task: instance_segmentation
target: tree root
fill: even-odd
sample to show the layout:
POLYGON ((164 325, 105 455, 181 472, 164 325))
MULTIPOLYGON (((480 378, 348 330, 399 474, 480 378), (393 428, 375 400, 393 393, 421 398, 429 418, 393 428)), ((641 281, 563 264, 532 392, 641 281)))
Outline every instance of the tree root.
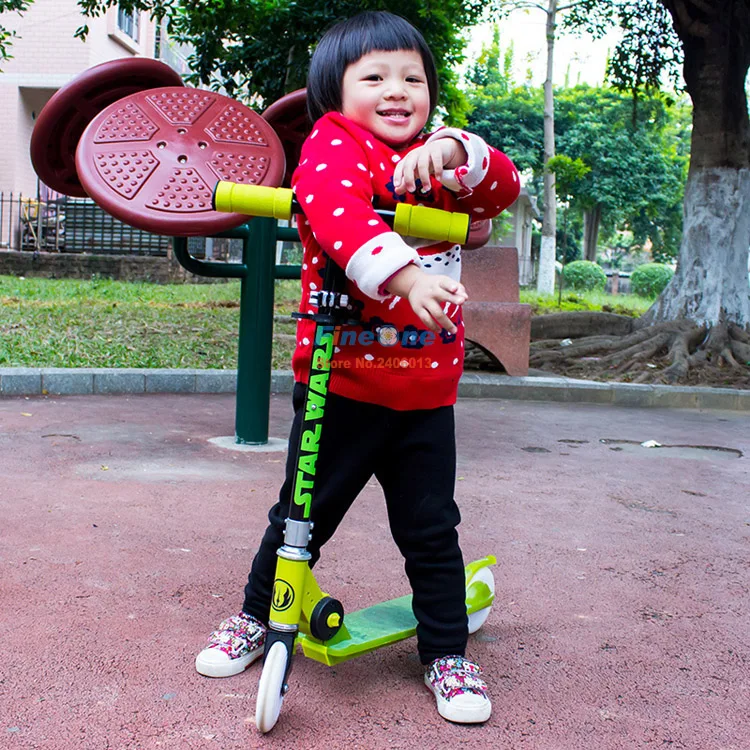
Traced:
MULTIPOLYGON (((750 388, 750 333, 741 327, 723 322, 708 328, 699 326, 688 320, 678 320, 647 326, 634 325, 622 335, 602 335, 601 326, 593 326, 594 335, 584 336, 563 335, 567 332, 557 324, 537 325, 536 330, 543 335, 539 341, 532 340, 530 352, 530 367, 546 370, 571 377, 646 383, 726 385, 741 388, 750 388), (548 335, 553 329, 555 337, 548 335)), ((608 319, 603 325, 620 325, 608 319)), ((570 328, 580 334, 580 324, 570 328)))
POLYGON ((728 330, 729 336, 729 346, 736 359, 741 363, 746 365, 750 365, 750 335, 738 326, 734 325, 730 325, 728 330))
POLYGON ((532 316, 531 329, 532 340, 543 339, 553 339, 578 338, 584 336, 596 335, 614 336, 627 335, 633 331, 636 319, 611 313, 588 312, 574 312, 532 316))

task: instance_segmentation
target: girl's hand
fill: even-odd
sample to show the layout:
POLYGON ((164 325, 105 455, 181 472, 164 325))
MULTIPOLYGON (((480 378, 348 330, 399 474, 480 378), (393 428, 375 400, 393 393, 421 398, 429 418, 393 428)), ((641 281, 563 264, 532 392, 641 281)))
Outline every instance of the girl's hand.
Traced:
POLYGON ((430 191, 430 176, 435 175, 439 180, 444 169, 453 169, 467 162, 467 152, 461 144, 453 138, 446 137, 435 140, 411 151, 397 163, 394 173, 394 188, 397 195, 417 191, 417 178, 421 183, 421 192, 426 193, 430 191))
POLYGON ((408 265, 393 276, 388 283, 388 291, 407 299, 415 313, 428 328, 438 334, 443 328, 453 335, 458 329, 446 312, 450 305, 460 306, 468 299, 464 285, 447 276, 428 274, 415 265, 408 265))

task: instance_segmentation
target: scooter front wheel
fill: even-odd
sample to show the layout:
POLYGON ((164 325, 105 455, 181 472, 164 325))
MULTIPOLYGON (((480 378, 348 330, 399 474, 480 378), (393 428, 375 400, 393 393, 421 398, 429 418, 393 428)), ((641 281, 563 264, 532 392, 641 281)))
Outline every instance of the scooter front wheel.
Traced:
POLYGON ((284 697, 284 678, 286 673, 289 656, 286 646, 281 642, 276 641, 271 647, 265 659, 259 683, 256 704, 256 724, 260 732, 267 733, 273 728, 278 720, 284 697))
MULTIPOLYGON (((468 630, 469 634, 473 634, 480 629, 486 620, 491 610, 491 605, 490 605, 468 615, 468 630)), ((494 575, 488 567, 483 567, 473 575, 467 583, 467 590, 472 584, 477 581, 484 583, 489 587, 491 593, 494 595, 495 587, 494 575)))

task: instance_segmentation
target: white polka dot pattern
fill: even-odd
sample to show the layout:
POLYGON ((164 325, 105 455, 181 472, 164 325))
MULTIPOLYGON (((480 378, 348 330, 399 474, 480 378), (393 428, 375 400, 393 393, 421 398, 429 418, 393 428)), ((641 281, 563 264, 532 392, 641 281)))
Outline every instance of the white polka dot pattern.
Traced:
MULTIPOLYGON (((415 316, 408 301, 387 293, 387 282, 394 274, 412 262, 429 274, 439 274, 460 280, 461 247, 451 243, 434 243, 414 238, 403 239, 387 229, 370 207, 371 196, 385 209, 392 209, 395 201, 390 183, 395 167, 410 148, 396 152, 376 138, 365 134, 336 112, 319 120, 303 147, 303 157, 292 181, 306 217, 298 222, 305 249, 300 310, 317 311, 311 300, 321 286, 321 269, 328 250, 344 265, 348 279, 346 292, 361 310, 362 320, 372 320, 376 315, 402 333, 411 325, 421 332, 425 327, 415 316)), ((450 302, 445 311, 459 327, 459 335, 436 337, 432 345, 416 350, 398 343, 390 351, 381 348, 376 341, 368 347, 358 344, 336 347, 337 357, 351 362, 353 367, 336 369, 331 382, 340 394, 355 398, 372 395, 373 402, 398 408, 432 408, 452 402, 463 359, 463 328, 460 307, 450 302), (391 354, 385 371, 373 362, 391 354), (355 358, 369 367, 354 368, 355 358), (347 390, 349 383, 358 383, 359 390, 347 390)), ((440 137, 460 138, 470 157, 459 174, 466 188, 443 181, 449 192, 438 187, 431 196, 405 196, 406 202, 451 210, 462 209, 476 218, 495 215, 495 206, 505 207, 514 178, 502 162, 504 155, 489 151, 482 140, 454 129, 442 129, 440 137)), ((314 326, 310 321, 300 321, 295 362, 295 375, 308 371, 314 326)), ((455 170, 448 170, 450 179, 455 180, 455 170)))

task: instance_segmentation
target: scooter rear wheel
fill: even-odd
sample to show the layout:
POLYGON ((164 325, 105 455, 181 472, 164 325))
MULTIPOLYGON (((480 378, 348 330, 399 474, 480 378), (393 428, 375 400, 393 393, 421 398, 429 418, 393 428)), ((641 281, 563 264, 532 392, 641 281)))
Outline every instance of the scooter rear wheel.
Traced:
MULTIPOLYGON (((480 629, 486 620, 491 610, 491 605, 468 615, 468 630, 469 634, 474 633, 480 629)), ((476 572, 467 583, 467 590, 473 582, 479 581, 486 584, 494 596, 495 586, 494 576, 489 567, 485 567, 476 572)))
POLYGON ((275 642, 266 656, 259 683, 256 704, 256 724, 260 732, 267 733, 273 728, 278 720, 284 697, 284 677, 286 672, 289 655, 286 646, 281 642, 275 642))

